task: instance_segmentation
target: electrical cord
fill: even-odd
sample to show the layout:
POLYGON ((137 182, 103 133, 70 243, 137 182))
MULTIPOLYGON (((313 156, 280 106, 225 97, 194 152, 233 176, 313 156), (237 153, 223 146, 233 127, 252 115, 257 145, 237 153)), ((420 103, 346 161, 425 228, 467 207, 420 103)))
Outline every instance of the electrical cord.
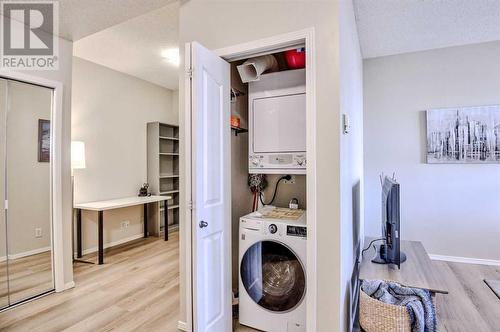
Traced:
POLYGON ((375 243, 376 242, 385 240, 385 238, 380 238, 378 239, 372 240, 368 246, 364 249, 363 249, 361 253, 361 257, 363 257, 364 252, 365 252, 371 248, 372 246, 373 245, 373 248, 375 248, 375 246, 372 244, 375 243))
POLYGON ((285 175, 278 179, 278 181, 276 183, 273 195, 271 200, 269 203, 265 203, 262 198, 262 192, 260 192, 259 197, 260 200, 263 205, 268 205, 272 204, 275 199, 276 196, 279 183, 283 180, 291 180, 291 176, 289 175, 285 175))

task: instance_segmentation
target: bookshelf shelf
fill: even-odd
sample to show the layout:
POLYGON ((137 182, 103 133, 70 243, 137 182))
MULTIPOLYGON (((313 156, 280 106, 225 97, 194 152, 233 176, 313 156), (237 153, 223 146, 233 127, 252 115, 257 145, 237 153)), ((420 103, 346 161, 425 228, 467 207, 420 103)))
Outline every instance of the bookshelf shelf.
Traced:
POLYGON ((151 122, 147 124, 147 143, 148 167, 147 165, 148 181, 151 192, 156 195, 168 195, 173 197, 168 202, 168 208, 166 212, 162 203, 158 205, 158 209, 160 224, 156 228, 156 232, 160 237, 164 230, 164 225, 160 222, 164 221, 163 214, 168 213, 168 218, 169 222, 168 229, 173 230, 178 228, 179 220, 179 199, 180 195, 179 176, 179 161, 180 157, 179 148, 180 143, 178 126, 159 122, 151 122))

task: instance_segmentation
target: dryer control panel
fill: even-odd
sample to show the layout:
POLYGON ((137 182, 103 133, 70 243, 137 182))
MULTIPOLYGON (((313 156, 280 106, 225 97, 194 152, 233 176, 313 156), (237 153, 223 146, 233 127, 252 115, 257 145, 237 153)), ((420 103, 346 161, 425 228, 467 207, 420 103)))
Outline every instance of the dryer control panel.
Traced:
POLYGON ((270 171, 274 170, 282 170, 286 169, 287 173, 294 169, 297 171, 294 173, 305 173, 307 165, 306 153, 290 153, 288 154, 249 154, 249 167, 250 173, 258 173, 262 169, 270 171))

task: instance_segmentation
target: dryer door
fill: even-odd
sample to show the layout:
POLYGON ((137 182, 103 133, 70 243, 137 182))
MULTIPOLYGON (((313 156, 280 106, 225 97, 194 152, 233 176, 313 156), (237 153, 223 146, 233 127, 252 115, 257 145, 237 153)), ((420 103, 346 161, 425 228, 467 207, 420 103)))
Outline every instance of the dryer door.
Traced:
POLYGON ((250 297, 260 306, 268 310, 275 312, 285 312, 293 309, 300 304, 305 295, 306 287, 306 276, 304 267, 296 254, 288 247, 281 243, 273 241, 262 241, 254 244, 246 251, 241 261, 240 271, 242 283, 250 297))

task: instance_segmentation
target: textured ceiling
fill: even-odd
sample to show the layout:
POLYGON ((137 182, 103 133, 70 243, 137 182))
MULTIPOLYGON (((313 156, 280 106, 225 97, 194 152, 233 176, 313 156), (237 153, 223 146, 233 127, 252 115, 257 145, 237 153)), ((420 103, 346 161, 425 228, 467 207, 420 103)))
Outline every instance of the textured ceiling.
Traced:
POLYGON ((110 68, 142 79, 173 90, 178 89, 178 67, 167 62, 161 56, 162 49, 178 48, 178 32, 179 2, 174 2, 161 8, 98 32, 79 40, 74 43, 74 55, 110 68))
MULTIPOLYGON (((75 41, 97 32, 159 8, 163 7, 177 0, 58 0, 59 6, 59 36, 70 41, 75 41)), ((0 14, 4 14, 0 6, 0 14)))
POLYGON ((500 40, 500 0, 354 0, 359 36, 363 57, 368 58, 440 48, 500 40))
POLYGON ((172 0, 59 0, 59 35, 64 38, 73 41, 77 40, 130 19, 162 7, 172 2, 172 0))

